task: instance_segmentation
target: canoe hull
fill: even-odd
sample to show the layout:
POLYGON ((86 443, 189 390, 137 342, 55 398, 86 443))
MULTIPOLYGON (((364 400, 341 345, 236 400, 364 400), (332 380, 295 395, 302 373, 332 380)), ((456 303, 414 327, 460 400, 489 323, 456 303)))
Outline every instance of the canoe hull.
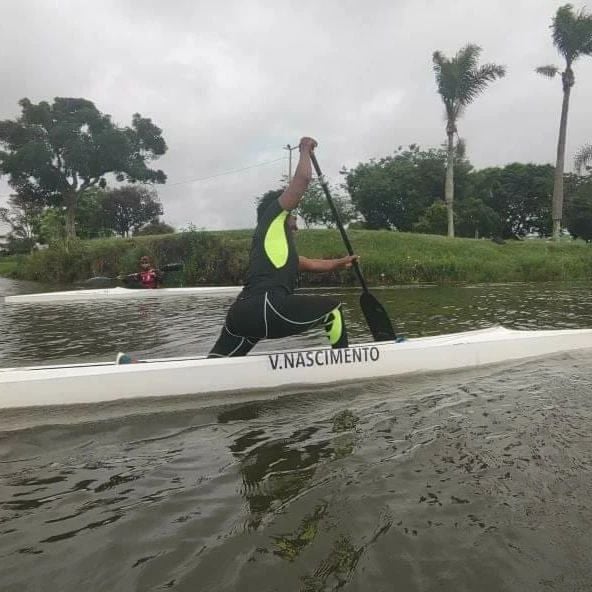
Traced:
POLYGON ((108 363, 0 369, 0 408, 98 403, 123 399, 172 396, 281 388, 298 385, 318 385, 344 381, 353 381, 423 372, 437 372, 519 360, 559 353, 592 348, 592 330, 515 331, 497 327, 489 329, 415 339, 400 343, 371 343, 356 345, 341 351, 322 348, 276 352, 229 359, 184 358, 146 361, 138 364, 118 365, 108 363))
POLYGON ((125 299, 161 298, 165 297, 222 295, 226 294, 237 295, 242 290, 242 286, 204 286, 202 287, 170 288, 150 289, 134 289, 118 287, 97 289, 62 291, 13 295, 4 297, 5 304, 24 304, 74 302, 102 300, 125 299))

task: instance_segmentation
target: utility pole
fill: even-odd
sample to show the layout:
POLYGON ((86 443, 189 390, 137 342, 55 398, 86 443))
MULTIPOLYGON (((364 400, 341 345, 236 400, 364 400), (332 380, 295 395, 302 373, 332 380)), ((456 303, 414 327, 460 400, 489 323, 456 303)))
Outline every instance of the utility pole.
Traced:
POLYGON ((290 146, 290 144, 288 144, 283 148, 289 151, 289 167, 288 182, 290 182, 292 178, 292 151, 298 148, 300 146, 290 146))

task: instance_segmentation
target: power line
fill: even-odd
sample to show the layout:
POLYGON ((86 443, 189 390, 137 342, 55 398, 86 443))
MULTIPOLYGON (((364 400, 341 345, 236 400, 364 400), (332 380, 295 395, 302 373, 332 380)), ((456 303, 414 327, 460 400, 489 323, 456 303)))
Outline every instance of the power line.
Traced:
MULTIPOLYGON (((171 183, 166 183, 165 186, 175 186, 183 184, 188 184, 207 180, 252 169, 264 166, 278 162, 288 160, 288 157, 283 157, 276 159, 259 163, 245 167, 231 170, 208 176, 171 183)), ((12 194, 1 195, 0 193, 0 198, 5 197, 7 198, 12 196, 12 194)))
POLYGON ((204 177, 198 178, 172 183, 167 183, 166 186, 173 186, 192 183, 207 180, 218 177, 236 173, 259 167, 278 162, 282 161, 287 160, 287 157, 282 157, 277 159, 260 163, 253 165, 216 174, 204 177))

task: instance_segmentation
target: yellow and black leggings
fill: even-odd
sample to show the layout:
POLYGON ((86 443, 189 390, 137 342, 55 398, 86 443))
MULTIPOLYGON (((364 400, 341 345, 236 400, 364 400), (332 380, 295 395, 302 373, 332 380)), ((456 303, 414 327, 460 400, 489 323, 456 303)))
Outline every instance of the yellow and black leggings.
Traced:
POLYGON ((263 338, 275 339, 302 333, 315 327, 324 326, 332 348, 341 348, 349 346, 340 302, 330 297, 286 294, 282 291, 271 291, 252 296, 240 296, 231 307, 227 315, 225 324, 217 341, 208 357, 244 356, 263 338))

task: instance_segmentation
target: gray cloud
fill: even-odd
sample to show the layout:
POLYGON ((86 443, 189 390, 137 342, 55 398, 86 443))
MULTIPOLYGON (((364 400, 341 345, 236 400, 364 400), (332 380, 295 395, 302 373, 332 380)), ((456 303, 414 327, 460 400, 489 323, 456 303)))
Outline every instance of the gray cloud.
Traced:
MULTIPOLYGON (((553 163, 561 98, 560 82, 547 80, 533 73, 536 65, 561 63, 551 43, 549 27, 553 13, 564 1, 516 0, 510 10, 500 2, 413 0, 360 2, 331 0, 322 3, 277 1, 211 3, 177 0, 173 3, 125 1, 5 1, 0 31, 2 41, 0 119, 18 115, 17 101, 25 95, 34 101, 49 100, 56 96, 81 96, 89 99, 121 125, 128 124, 137 110, 163 128, 170 152, 156 163, 169 175, 169 184, 158 188, 165 210, 165 219, 174 224, 223 229, 252 226, 254 197, 275 186, 287 171, 287 160, 193 183, 183 181, 207 177, 288 156, 282 146, 310 134, 319 140, 318 158, 330 179, 339 181, 339 168, 391 153, 398 146, 415 142, 425 146, 439 145, 444 139, 443 115, 431 68, 431 53, 438 48, 450 56, 469 41, 483 46, 483 60, 507 65, 507 78, 493 84, 467 111, 459 125, 459 134, 467 140, 469 157, 478 168, 515 161, 553 163)), ((568 137, 568 158, 584 143, 592 140, 592 126, 587 108, 592 94, 592 59, 577 63, 568 137)), ((0 194, 9 193, 3 181, 0 194)))

